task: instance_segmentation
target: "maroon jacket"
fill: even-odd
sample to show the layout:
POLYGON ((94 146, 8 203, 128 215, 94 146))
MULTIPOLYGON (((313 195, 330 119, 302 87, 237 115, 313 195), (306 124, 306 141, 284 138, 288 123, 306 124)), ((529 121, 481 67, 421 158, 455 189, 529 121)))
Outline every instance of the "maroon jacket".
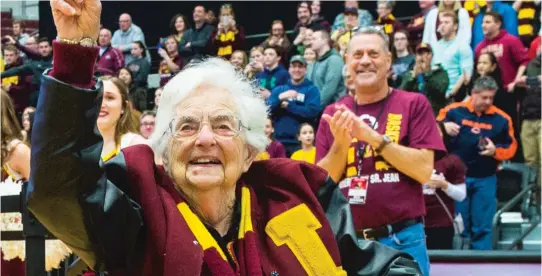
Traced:
POLYGON ((245 38, 244 31, 243 27, 237 26, 238 33, 229 38, 228 35, 221 34, 221 37, 217 37, 218 31, 219 30, 215 30, 212 34, 211 39, 211 43, 213 47, 213 51, 217 56, 222 57, 228 60, 233 52, 237 50, 243 50, 245 42, 245 38))
MULTIPOLYGON (((22 113, 26 107, 28 107, 30 103, 30 95, 33 90, 32 87, 32 76, 20 75, 22 76, 18 76, 8 77, 1 80, 3 85, 9 84, 10 86, 8 93, 12 99, 16 113, 22 113)), ((5 71, 15 67, 23 66, 22 58, 18 58, 16 62, 12 64, 5 66, 5 71)))
POLYGON ((124 67, 125 63, 123 54, 117 49, 110 46, 104 51, 104 53, 97 59, 95 71, 102 75, 106 75, 117 76, 120 69, 124 67))

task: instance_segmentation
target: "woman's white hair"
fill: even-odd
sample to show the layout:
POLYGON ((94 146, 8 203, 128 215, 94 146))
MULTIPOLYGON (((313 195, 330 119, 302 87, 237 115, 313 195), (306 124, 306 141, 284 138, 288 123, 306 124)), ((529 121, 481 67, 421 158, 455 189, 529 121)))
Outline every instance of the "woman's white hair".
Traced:
POLYGON ((149 144, 153 149, 156 156, 162 156, 171 137, 168 133, 169 124, 176 115, 176 107, 193 92, 199 87, 204 85, 223 89, 230 92, 232 96, 236 106, 234 111, 241 121, 242 125, 246 127, 245 132, 245 137, 248 144, 253 147, 259 152, 264 151, 269 143, 269 140, 264 131, 267 118, 267 108, 264 102, 259 95, 259 91, 255 85, 239 72, 228 62, 220 58, 209 58, 204 60, 196 62, 190 64, 167 83, 164 87, 156 117, 156 127, 154 132, 149 139, 149 144))

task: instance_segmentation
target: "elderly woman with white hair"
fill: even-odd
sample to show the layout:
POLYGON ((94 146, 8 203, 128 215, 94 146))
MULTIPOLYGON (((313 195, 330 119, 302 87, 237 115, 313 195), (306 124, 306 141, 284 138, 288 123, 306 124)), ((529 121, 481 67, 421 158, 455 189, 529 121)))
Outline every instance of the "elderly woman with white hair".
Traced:
POLYGON ((58 35, 54 45, 54 66, 43 78, 34 131, 31 179, 27 206, 50 232, 65 243, 94 270, 116 275, 345 275, 373 275, 390 270, 390 264, 404 256, 373 243, 362 249, 357 246, 347 203, 325 171, 314 166, 285 159, 253 162, 257 153, 265 149, 269 141, 265 135, 266 107, 256 93, 257 89, 227 62, 216 58, 189 65, 166 85, 156 120, 156 129, 150 140, 151 148, 147 145, 138 145, 124 149, 107 163, 100 162, 102 140, 95 126, 101 99, 102 82, 92 78, 94 65, 99 51, 95 44, 98 35, 101 4, 96 0, 81 0, 76 3, 52 0, 51 5, 58 35), (155 154, 161 157, 164 165, 159 167, 153 162, 155 154), (78 13, 69 3, 84 12, 78 13), (350 252, 341 256, 340 251, 350 252))

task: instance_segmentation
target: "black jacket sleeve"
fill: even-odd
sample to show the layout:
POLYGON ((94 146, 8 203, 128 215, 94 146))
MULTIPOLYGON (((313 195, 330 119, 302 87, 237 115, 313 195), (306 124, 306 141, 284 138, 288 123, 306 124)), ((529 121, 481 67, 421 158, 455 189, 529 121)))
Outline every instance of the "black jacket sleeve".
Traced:
POLYGON ((102 139, 96 127, 96 120, 101 104, 102 83, 97 81, 93 89, 80 89, 50 77, 47 70, 42 78, 41 90, 34 123, 32 137, 31 174, 27 196, 28 208, 50 232, 65 243, 95 271, 116 271, 133 265, 136 249, 140 245, 143 221, 141 211, 138 204, 129 197, 129 189, 126 177, 125 163, 121 154, 105 165, 100 162, 102 139))
POLYGON ((318 199, 324 210, 329 221, 336 238, 341 256, 342 267, 347 271, 349 276, 357 275, 358 276, 380 275, 384 276, 401 275, 422 275, 417 264, 410 255, 401 252, 374 241, 362 240, 359 243, 357 237, 355 230, 349 203, 340 190, 338 185, 329 178, 320 189, 318 193, 318 199))

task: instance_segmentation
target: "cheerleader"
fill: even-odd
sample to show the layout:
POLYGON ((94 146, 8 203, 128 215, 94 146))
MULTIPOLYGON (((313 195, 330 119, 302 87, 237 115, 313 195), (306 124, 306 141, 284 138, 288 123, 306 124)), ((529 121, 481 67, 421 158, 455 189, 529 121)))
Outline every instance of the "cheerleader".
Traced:
POLYGON ((1 153, 2 175, 2 181, 6 180, 6 178, 11 177, 13 181, 23 181, 29 179, 30 169, 30 149, 28 145, 23 142, 24 140, 23 134, 16 114, 12 100, 6 91, 2 88, 1 103, 2 113, 1 124, 1 153))
POLYGON ((103 82, 104 90, 102 103, 99 115, 97 121, 97 126, 103 138, 102 159, 104 163, 119 153, 121 149, 138 144, 145 144, 146 140, 139 133, 139 119, 132 106, 129 100, 128 90, 124 82, 118 78, 114 77, 104 77, 103 82))

